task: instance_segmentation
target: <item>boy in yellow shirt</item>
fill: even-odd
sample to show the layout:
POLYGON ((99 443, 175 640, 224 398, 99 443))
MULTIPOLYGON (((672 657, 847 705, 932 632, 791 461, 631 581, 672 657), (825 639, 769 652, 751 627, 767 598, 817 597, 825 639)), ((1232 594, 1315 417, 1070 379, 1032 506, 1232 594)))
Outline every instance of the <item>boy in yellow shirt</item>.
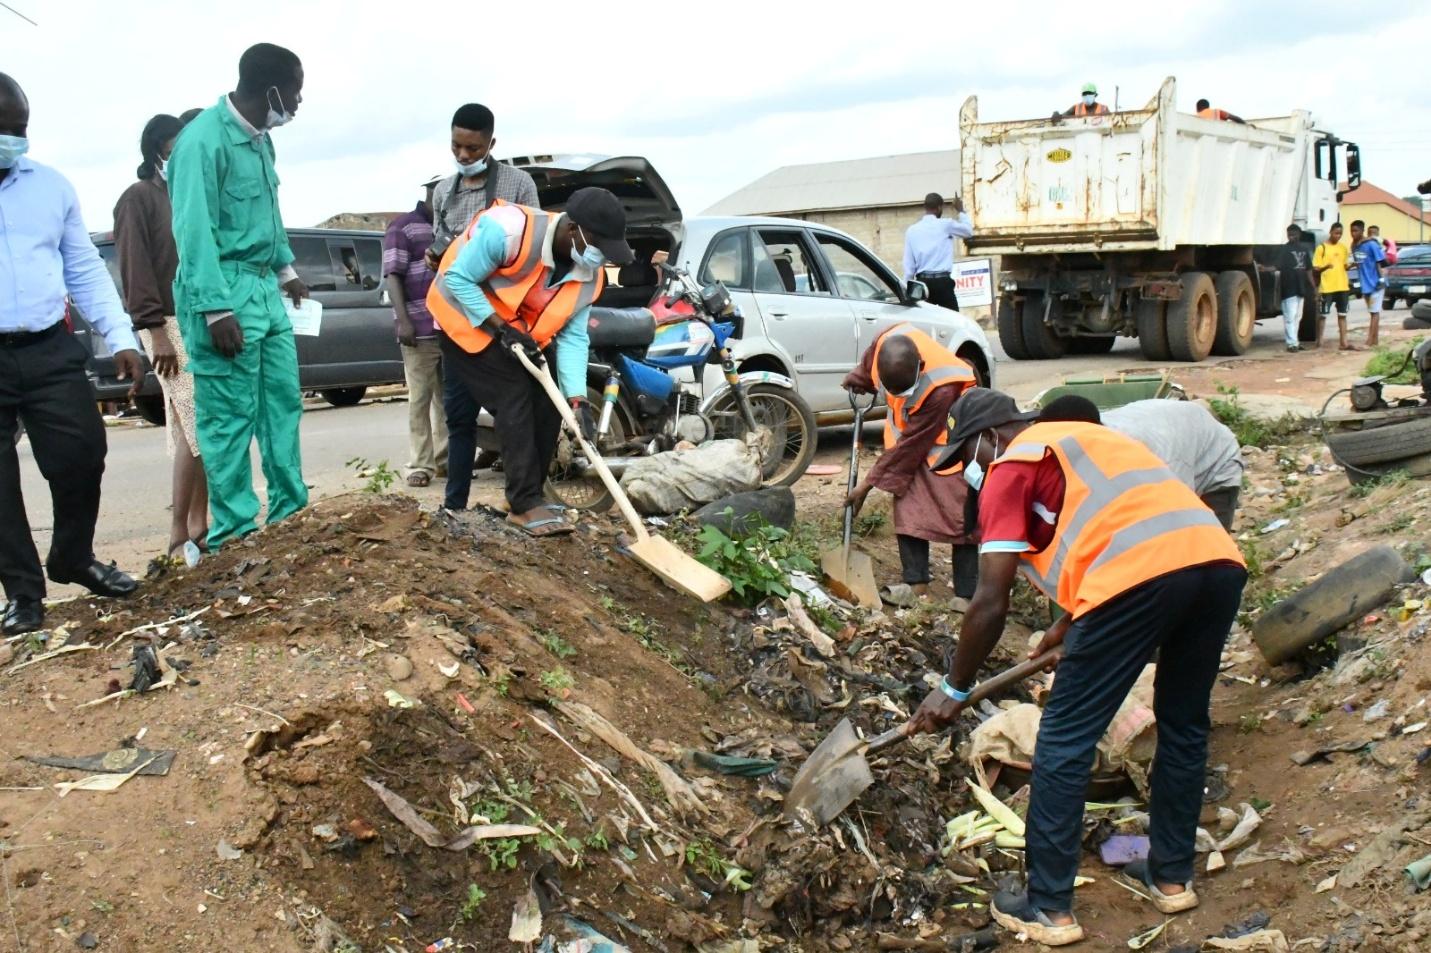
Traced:
POLYGON ((1322 314, 1326 315, 1334 303, 1337 311, 1339 350, 1354 350, 1348 340, 1347 325, 1347 312, 1350 288, 1348 275, 1349 249, 1341 243, 1343 228, 1339 222, 1330 227, 1327 241, 1319 244, 1315 250, 1312 269, 1319 279, 1319 290, 1322 301, 1322 314))

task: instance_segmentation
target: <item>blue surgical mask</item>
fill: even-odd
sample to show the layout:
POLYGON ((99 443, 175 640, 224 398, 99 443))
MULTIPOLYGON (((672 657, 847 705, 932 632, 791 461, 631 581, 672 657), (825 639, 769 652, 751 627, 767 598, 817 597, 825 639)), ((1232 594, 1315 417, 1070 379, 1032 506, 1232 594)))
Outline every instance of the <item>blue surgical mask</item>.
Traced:
POLYGON ((601 267, 605 261, 605 256, 598 248, 589 241, 581 227, 577 225, 577 230, 586 244, 579 258, 580 263, 593 270, 601 267))
POLYGON ((0 135, 0 169, 12 169, 21 155, 28 153, 29 143, 28 138, 10 135, 0 135))
POLYGON ((488 161, 485 157, 482 159, 468 164, 464 164, 454 159, 457 168, 462 176, 467 177, 474 177, 483 173, 487 168, 488 161))
POLYGON ((267 95, 268 109, 265 129, 272 129, 283 125, 292 120, 293 114, 285 109, 281 94, 276 87, 270 87, 267 95), (277 99, 277 109, 274 103, 277 99))
POLYGON ((1082 100, 1085 106, 1090 106, 1094 105, 1096 98, 1096 94, 1082 94, 1082 100))

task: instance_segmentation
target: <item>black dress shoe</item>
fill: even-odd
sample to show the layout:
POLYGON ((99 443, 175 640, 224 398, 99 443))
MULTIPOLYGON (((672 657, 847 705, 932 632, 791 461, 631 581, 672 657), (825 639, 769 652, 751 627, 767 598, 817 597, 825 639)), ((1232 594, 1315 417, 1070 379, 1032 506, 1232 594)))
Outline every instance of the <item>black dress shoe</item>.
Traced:
POLYGON ((73 583, 81 585, 97 595, 109 597, 127 596, 135 591, 138 584, 131 576, 117 569, 114 563, 104 564, 92 559, 89 565, 73 573, 59 574, 51 570, 48 578, 57 583, 73 583))
POLYGON ((43 627, 44 619, 44 608, 41 599, 26 597, 17 597, 6 605, 3 621, 3 632, 7 635, 17 635, 37 631, 43 627))

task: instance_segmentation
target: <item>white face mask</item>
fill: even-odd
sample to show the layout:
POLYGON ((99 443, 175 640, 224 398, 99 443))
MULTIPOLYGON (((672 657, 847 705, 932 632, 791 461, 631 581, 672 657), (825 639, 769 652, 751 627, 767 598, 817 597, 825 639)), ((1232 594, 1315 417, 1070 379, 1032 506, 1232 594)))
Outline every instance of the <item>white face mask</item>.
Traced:
POLYGON ((1088 94, 1086 93, 1082 95, 1082 100, 1085 106, 1093 106, 1097 98, 1095 94, 1088 94))
POLYGON ((162 158, 158 158, 156 163, 155 170, 161 180, 167 182, 167 161, 162 158))
POLYGON ((276 87, 270 87, 267 94, 268 110, 265 128, 272 129, 283 125, 292 120, 293 114, 285 109, 281 94, 276 87), (276 98, 277 108, 273 105, 276 98))
MULTIPOLYGON (((977 492, 981 490, 985 474, 984 468, 978 461, 978 454, 981 447, 982 437, 982 432, 977 439, 974 456, 962 471, 964 479, 971 489, 977 492)), ((995 454, 997 457, 997 440, 994 441, 995 454)))

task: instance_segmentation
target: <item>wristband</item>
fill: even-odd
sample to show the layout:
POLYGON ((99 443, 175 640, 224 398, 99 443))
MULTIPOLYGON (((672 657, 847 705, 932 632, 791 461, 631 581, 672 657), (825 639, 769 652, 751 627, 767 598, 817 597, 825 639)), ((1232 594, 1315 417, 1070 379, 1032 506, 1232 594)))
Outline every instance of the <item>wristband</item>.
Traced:
POLYGON ((967 702, 971 695, 972 691, 961 691, 949 683, 947 676, 941 679, 939 686, 940 690, 949 698, 957 702, 962 703, 967 702))

